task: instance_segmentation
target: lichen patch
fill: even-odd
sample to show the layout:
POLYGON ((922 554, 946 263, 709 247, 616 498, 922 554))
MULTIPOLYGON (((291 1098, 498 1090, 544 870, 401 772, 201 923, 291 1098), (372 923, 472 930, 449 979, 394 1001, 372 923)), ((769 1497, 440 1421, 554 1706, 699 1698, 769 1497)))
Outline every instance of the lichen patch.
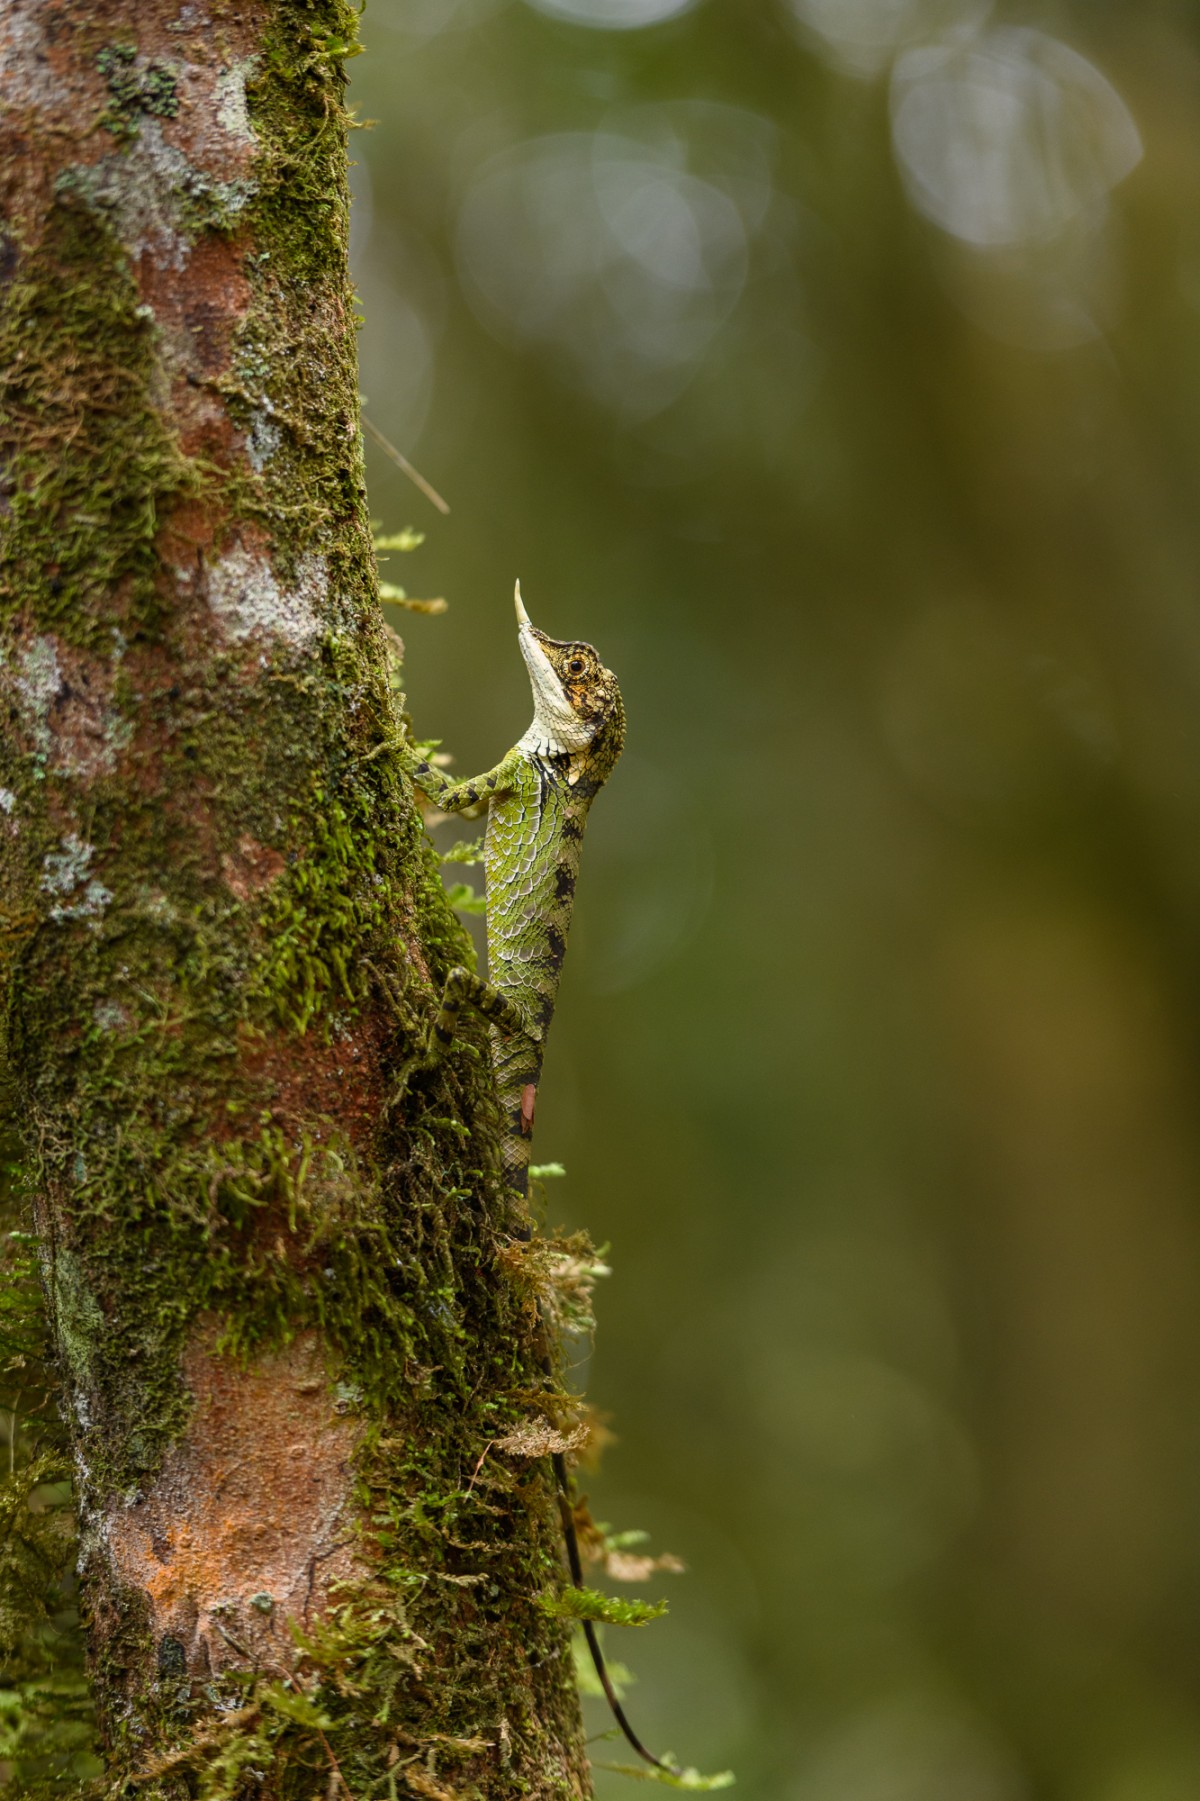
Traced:
POLYGON ((60 192, 70 191, 113 225, 117 239, 135 263, 151 256, 159 269, 182 270, 186 265, 194 233, 184 215, 184 203, 232 218, 248 204, 254 190, 241 180, 220 181, 193 165, 183 151, 167 139, 162 121, 151 117, 143 119, 137 137, 89 165, 72 165, 57 178, 60 192))
POLYGON ((0 91, 4 92, 7 105, 57 113, 63 102, 63 87, 51 59, 50 49, 38 15, 45 8, 15 0, 0 19, 0 91))
POLYGON ((14 632, 7 655, 0 652, 0 694, 7 692, 16 705, 25 750, 52 772, 89 781, 114 770, 119 754, 130 742, 133 729, 113 702, 114 668, 60 641, 54 634, 27 635, 14 632))
POLYGON ((147 1595, 155 1638, 179 1643, 187 1670, 200 1676, 246 1662, 242 1647, 285 1669, 296 1659, 287 1624, 311 1625, 329 1605, 332 1586, 353 1576, 358 1568, 345 1515, 350 1465, 360 1431, 354 1418, 339 1413, 314 1332, 307 1332, 246 1368, 216 1352, 218 1327, 211 1318, 200 1323, 184 1356, 184 1380, 195 1400, 187 1434, 168 1454, 151 1488, 112 1508, 105 1532, 108 1554, 119 1579, 147 1595))
POLYGON ((273 410, 269 399, 253 411, 246 443, 247 456, 256 473, 262 473, 268 462, 278 453, 282 440, 281 429, 271 416, 273 410))
POLYGON ((247 96, 247 81, 257 68, 259 60, 256 56, 241 60, 218 76, 216 84, 216 120, 235 145, 247 149, 253 149, 255 140, 250 120, 247 96))
POLYGON ((61 841, 59 849, 45 854, 40 884, 42 892, 52 898, 47 917, 56 922, 100 917, 112 899, 111 891, 89 873, 95 848, 74 833, 68 833, 61 841))
POLYGON ((329 587, 326 559, 312 553, 301 560, 296 579, 285 587, 276 576, 266 555, 237 544, 207 568, 205 580, 206 598, 225 638, 237 644, 255 638, 305 649, 315 642, 321 631, 320 608, 324 605, 329 587))
POLYGON ((16 654, 14 686, 20 714, 35 753, 44 759, 48 758, 51 744, 50 713, 61 692, 62 682, 55 638, 43 634, 22 647, 16 654))

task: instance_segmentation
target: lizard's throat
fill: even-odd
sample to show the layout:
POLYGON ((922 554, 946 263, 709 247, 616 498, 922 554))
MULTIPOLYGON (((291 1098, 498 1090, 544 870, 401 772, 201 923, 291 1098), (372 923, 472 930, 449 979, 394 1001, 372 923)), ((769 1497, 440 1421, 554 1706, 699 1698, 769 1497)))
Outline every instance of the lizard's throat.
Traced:
POLYGON ((565 754, 586 749, 595 729, 580 719, 564 694, 552 664, 530 630, 522 628, 519 635, 520 647, 530 675, 534 706, 534 719, 519 743, 519 748, 529 753, 544 755, 565 754))

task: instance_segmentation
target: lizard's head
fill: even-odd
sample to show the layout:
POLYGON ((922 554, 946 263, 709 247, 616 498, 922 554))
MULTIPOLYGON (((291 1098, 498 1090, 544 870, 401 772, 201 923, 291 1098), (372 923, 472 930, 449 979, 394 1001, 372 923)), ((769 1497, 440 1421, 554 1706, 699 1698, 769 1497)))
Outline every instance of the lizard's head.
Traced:
POLYGON ((616 677, 602 664, 595 648, 583 641, 555 641, 533 626, 524 608, 518 582, 515 593, 520 647, 530 675, 534 704, 534 719, 522 742, 528 748, 550 755, 591 750, 606 764, 601 781, 618 756, 624 736, 624 712, 616 677))

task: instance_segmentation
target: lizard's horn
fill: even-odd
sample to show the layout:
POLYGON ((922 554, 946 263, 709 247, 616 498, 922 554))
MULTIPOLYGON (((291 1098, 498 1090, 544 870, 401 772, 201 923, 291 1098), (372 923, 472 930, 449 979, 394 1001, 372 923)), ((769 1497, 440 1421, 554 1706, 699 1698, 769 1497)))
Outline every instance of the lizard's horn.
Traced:
POLYGON ((514 598, 516 614, 520 628, 531 627, 532 623, 527 613, 522 600, 519 579, 515 584, 514 598))

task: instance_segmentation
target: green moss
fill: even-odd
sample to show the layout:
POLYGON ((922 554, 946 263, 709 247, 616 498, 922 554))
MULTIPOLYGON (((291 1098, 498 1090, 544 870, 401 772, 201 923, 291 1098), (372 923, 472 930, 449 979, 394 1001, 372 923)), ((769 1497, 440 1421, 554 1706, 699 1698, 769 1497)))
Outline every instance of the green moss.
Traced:
POLYGON ((106 79, 109 98, 101 122, 120 141, 137 136, 139 115, 174 118, 179 110, 176 75, 161 64, 149 63, 138 69, 136 46, 128 43, 106 45, 96 56, 97 69, 106 79))
POLYGON ((231 397, 231 412, 249 435, 264 416, 273 429, 258 481, 242 504, 272 530, 289 574, 306 552, 324 552, 332 557, 331 578, 344 599, 346 624, 353 629, 376 610, 375 575, 359 471, 351 468, 344 450, 358 436, 357 362, 348 270, 349 187, 345 155, 333 156, 348 124, 340 64, 327 45, 356 34, 357 16, 349 6, 299 4, 268 37, 246 89, 250 116, 259 144, 255 194, 244 220, 257 248, 247 267, 256 291, 254 305, 238 335, 234 364, 241 391, 231 397), (297 418, 293 400, 307 388, 323 392, 323 405, 297 418), (328 29, 331 13, 340 23, 328 29))
POLYGON ((289 878, 271 898, 264 916, 265 949, 254 984, 280 1021, 303 1034, 318 1011, 341 1002, 355 1006, 371 983, 367 967, 346 958, 383 925, 387 910, 387 878, 380 866, 380 847, 370 817, 352 818, 345 804, 364 797, 331 795, 319 781, 313 783, 306 807, 295 809, 290 818, 289 842, 304 845, 289 878))
POLYGON ((63 183, 40 243, 20 257, 0 312, 0 466, 7 509, 0 544, 0 607, 24 612, 69 643, 111 652, 110 599, 120 593, 126 620, 154 623, 159 613, 157 521, 183 498, 201 494, 210 474, 203 466, 184 460, 156 402, 156 331, 139 300, 131 272, 110 229, 63 183))
POLYGON ((619 1626, 640 1626, 661 1617, 668 1611, 666 1601, 653 1603, 607 1596, 591 1589, 567 1586, 539 1599, 543 1610, 553 1617, 590 1621, 619 1626))
POLYGON ((15 1164, 0 1164, 0 1399, 4 1432, 0 1480, 0 1758, 23 1795, 52 1794, 98 1773, 91 1698, 85 1670, 74 1573, 77 1546, 70 1487, 71 1463, 66 1432, 56 1414, 48 1328, 30 1234, 18 1228, 24 1212, 14 1184, 15 1164))

